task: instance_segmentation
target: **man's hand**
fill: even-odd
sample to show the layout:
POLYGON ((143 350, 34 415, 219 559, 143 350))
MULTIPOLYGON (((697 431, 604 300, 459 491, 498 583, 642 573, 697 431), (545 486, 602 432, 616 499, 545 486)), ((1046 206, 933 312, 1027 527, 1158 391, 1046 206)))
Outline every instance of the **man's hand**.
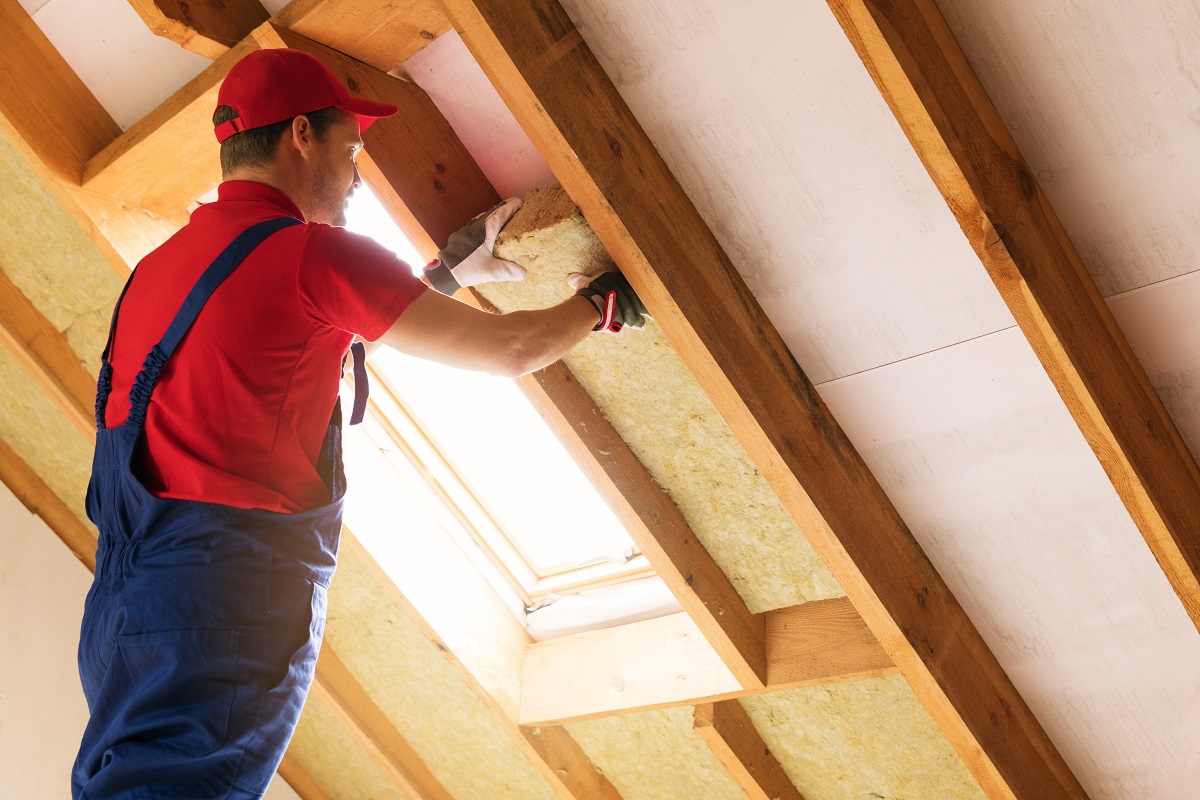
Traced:
POLYGON ((609 271, 591 278, 581 273, 571 273, 567 279, 569 285, 576 290, 576 295, 583 296, 591 302, 600 314, 600 320, 593 330, 619 332, 624 326, 639 330, 645 326, 645 318, 649 317, 647 309, 622 274, 617 271, 609 271))
POLYGON ((461 288, 493 281, 518 281, 524 279, 527 270, 514 263, 495 257, 492 252, 498 233, 521 206, 521 198, 511 198, 476 217, 460 230, 450 235, 446 247, 438 253, 438 258, 424 273, 433 288, 448 297, 461 288))

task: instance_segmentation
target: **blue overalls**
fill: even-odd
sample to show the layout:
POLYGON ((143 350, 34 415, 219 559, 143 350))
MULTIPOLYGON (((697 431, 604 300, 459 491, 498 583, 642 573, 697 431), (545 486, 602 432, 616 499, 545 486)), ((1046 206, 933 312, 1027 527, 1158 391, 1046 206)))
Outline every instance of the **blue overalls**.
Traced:
POLYGON ((260 798, 289 744, 314 674, 326 616, 326 590, 335 568, 345 483, 341 460, 340 402, 334 408, 318 466, 330 489, 330 504, 294 515, 153 497, 131 472, 131 460, 152 392, 164 366, 215 289, 265 237, 300 220, 281 218, 258 224, 241 234, 200 277, 159 344, 151 350, 131 390, 129 419, 114 429, 104 427, 105 408, 111 385, 110 353, 121 298, 117 303, 102 364, 96 406, 98 434, 86 508, 100 532, 94 580, 86 600, 78 655, 80 675, 91 714, 71 778, 75 800, 191 800, 260 798))

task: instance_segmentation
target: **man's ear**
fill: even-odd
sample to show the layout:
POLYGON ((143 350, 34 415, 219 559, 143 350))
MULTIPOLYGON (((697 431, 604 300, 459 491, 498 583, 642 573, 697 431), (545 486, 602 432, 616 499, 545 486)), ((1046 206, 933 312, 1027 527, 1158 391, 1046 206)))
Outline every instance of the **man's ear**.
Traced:
POLYGON ((288 137, 289 145, 303 158, 307 158, 315 140, 311 123, 305 115, 297 115, 292 121, 288 137))

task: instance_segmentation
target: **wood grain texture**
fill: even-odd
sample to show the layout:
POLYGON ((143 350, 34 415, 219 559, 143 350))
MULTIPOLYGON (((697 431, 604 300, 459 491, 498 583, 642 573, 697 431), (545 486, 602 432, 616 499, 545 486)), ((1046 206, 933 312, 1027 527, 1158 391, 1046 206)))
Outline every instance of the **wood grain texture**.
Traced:
POLYGON ((96 536, 45 483, 30 466, 11 449, 6 442, 0 439, 0 479, 30 512, 40 517, 78 559, 94 572, 95 566, 96 536))
POLYGON ((290 753, 285 753, 278 769, 278 774, 302 800, 333 800, 319 784, 290 753))
POLYGON ((607 778, 596 767, 578 744, 565 729, 555 726, 522 727, 521 732, 538 756, 549 766, 560 793, 564 792, 581 800, 620 800, 621 796, 607 778))
POLYGON ((846 598, 837 598, 766 612, 766 626, 769 682, 763 687, 746 687, 736 679, 692 617, 685 613, 562 637, 528 646, 523 664, 520 720, 523 725, 562 724, 621 714, 686 705, 882 676, 897 670, 846 598))
POLYGON ((879 3, 860 0, 830 0, 831 7, 997 287, 1193 621, 1200 628, 1200 471, 1015 143, 932 0, 893 0, 879 3))
POLYGON ((80 184, 87 161, 121 134, 120 128, 87 88, 16 0, 0 0, 0 30, 4 30, 4 45, 0 50, 0 71, 5 77, 0 83, 0 111, 28 147, 32 149, 56 178, 73 185, 80 184))
POLYGON ((775 757, 763 741, 743 707, 735 699, 721 702, 696 705, 694 712, 694 728, 750 800, 804 800, 775 757))
POLYGON ((893 660, 985 791, 993 798, 1081 798, 1085 793, 983 640, 788 351, 782 340, 562 9, 555 1, 445 0, 457 30, 621 268, 893 660))
MULTIPOLYGON (((396 0, 383 4, 375 0, 325 0, 299 19, 280 21, 281 25, 297 33, 321 42, 325 45, 385 72, 393 70, 440 35, 450 30, 450 25, 437 0, 396 0)), ((286 8, 280 16, 290 16, 286 8)))
POLYGON ((93 412, 96 389, 96 383, 68 342, 65 335, 54 327, 0 269, 0 340, 80 432, 94 440, 96 432, 93 412))
POLYGON ((131 5, 153 33, 180 44, 184 48, 211 59, 217 59, 258 25, 266 21, 269 16, 259 0, 171 0, 129 0, 131 5))
POLYGON ((322 648, 317 665, 317 679, 312 686, 312 694, 327 705, 371 757, 408 796, 422 800, 453 800, 452 797, 408 742, 371 698, 327 642, 322 648))

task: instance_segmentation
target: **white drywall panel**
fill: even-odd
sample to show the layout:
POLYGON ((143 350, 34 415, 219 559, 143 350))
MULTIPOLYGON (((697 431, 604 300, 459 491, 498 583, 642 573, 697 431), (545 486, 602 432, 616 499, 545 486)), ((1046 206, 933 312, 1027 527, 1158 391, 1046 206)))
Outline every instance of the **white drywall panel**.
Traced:
MULTIPOLYGON (((29 513, 4 485, 0 484, 0 621, 0 731, 0 795, 25 800, 53 800, 69 796, 71 770, 88 715, 76 667, 76 650, 84 601, 92 576, 40 518, 29 513)), ((300 800, 297 794, 277 775, 264 800, 300 800)))
POLYGON ((1190 800, 1200 777, 1200 638, 1019 330, 1013 329, 820 386, 820 393, 1093 800, 1190 800))
POLYGON ((1029 162, 1104 295, 1121 292, 1193 270, 1200 261, 1200 232, 1195 223, 1195 210, 1200 204, 1200 149, 1196 146, 1200 123, 1200 66, 1195 45, 1200 39, 1200 5, 1191 0, 1145 0, 1132 5, 1124 0, 1040 0, 1034 4, 1023 0, 937 0, 965 54, 1029 162))
POLYGON ((1010 326, 1012 318, 824 1, 761 0, 750 4, 656 0, 565 0, 564 6, 644 128, 811 379, 819 383, 1010 326))
POLYGON ((530 191, 555 182, 555 178, 544 160, 522 129, 456 32, 452 30, 438 38, 403 64, 403 71, 428 94, 501 197, 523 196, 530 191))
MULTIPOLYGON (((48 0, 31 15, 35 22, 75 72, 119 125, 125 130, 157 107, 185 83, 211 64, 210 60, 186 50, 174 42, 152 33, 127 0, 48 0)), ((28 11, 35 3, 23 3, 28 11)))

